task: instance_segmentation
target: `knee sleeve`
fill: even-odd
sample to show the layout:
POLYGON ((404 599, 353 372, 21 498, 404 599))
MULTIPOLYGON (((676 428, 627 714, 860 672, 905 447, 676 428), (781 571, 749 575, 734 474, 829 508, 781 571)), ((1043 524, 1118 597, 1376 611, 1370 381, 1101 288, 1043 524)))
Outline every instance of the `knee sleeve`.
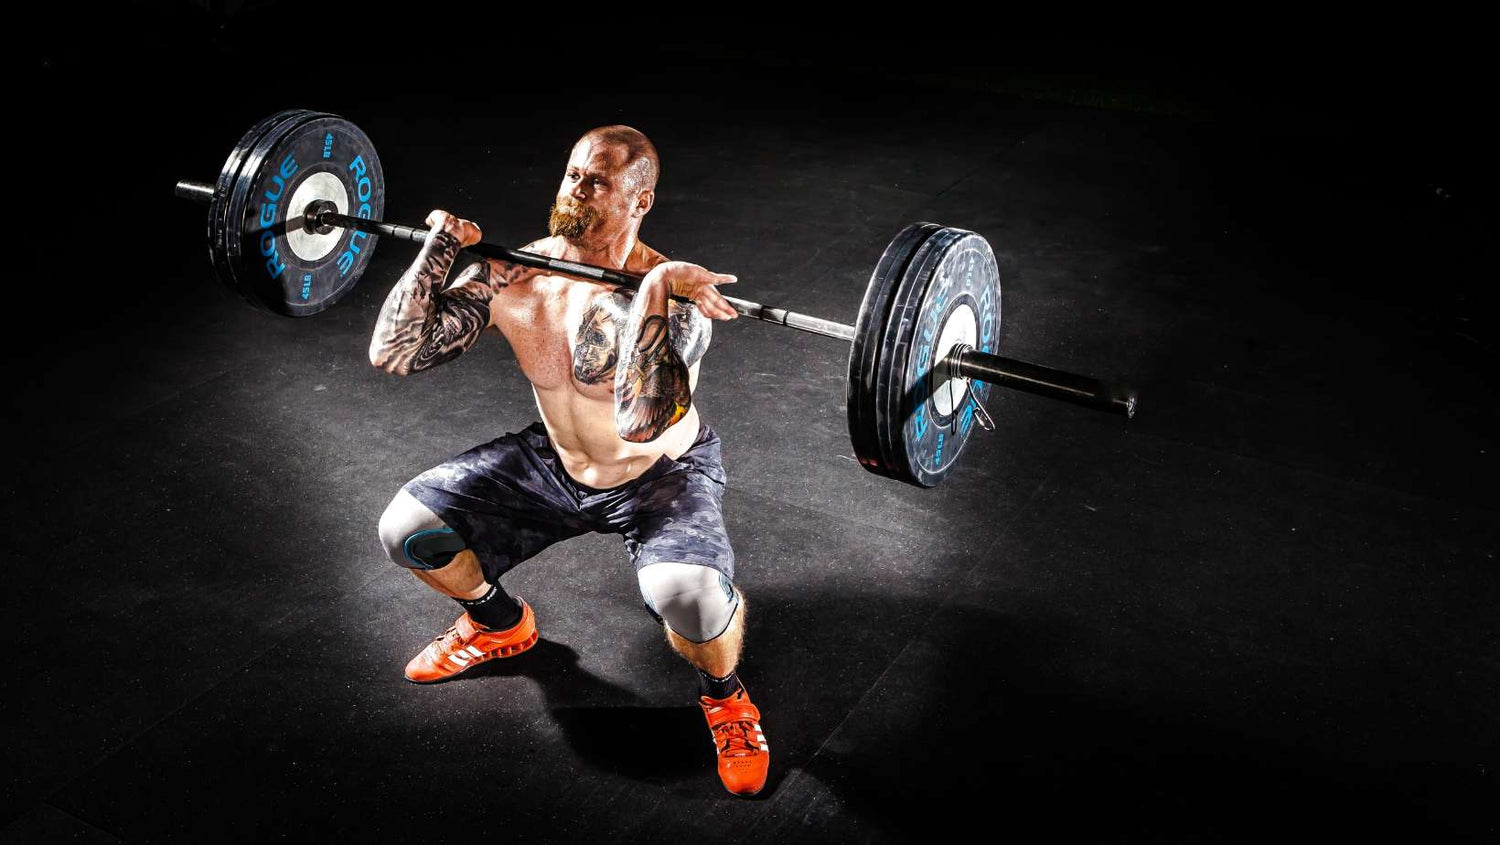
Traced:
POLYGON ((431 570, 441 568, 451 562, 454 556, 465 548, 463 540, 428 508, 404 490, 400 490, 383 514, 379 526, 379 535, 386 552, 392 561, 408 569, 431 570))
POLYGON ((707 566, 669 562, 648 564, 638 571, 639 586, 648 609, 659 619, 664 621, 681 637, 700 644, 717 638, 727 629, 739 604, 739 599, 729 578, 707 566))

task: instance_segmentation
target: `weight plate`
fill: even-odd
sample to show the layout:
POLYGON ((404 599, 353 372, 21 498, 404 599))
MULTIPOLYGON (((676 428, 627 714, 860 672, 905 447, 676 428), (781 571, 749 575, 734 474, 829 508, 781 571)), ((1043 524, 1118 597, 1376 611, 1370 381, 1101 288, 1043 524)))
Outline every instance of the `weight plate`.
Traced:
POLYGON ((270 309, 271 304, 263 287, 258 290, 254 283, 260 278, 252 267, 247 266, 242 257, 247 251, 245 239, 253 236, 253 229, 247 233, 246 209, 255 193, 255 188, 269 152, 297 126, 324 113, 304 110, 289 119, 279 122, 265 133, 245 154, 240 169, 224 205, 223 236, 224 262, 234 289, 246 300, 259 308, 270 309))
POLYGON ((934 232, 923 242, 899 280, 892 294, 892 304, 875 369, 875 423, 882 475, 915 484, 915 479, 905 472, 904 450, 897 443, 904 420, 901 405, 905 386, 906 356, 911 347, 917 321, 917 307, 934 270, 950 245, 965 232, 945 227, 934 232))
POLYGON ((976 403, 984 403, 991 387, 987 382, 951 378, 942 363, 955 344, 964 343, 981 352, 995 353, 1001 320, 999 272, 993 252, 985 238, 973 233, 962 233, 938 254, 923 294, 914 311, 913 331, 905 353, 903 387, 896 399, 901 426, 894 432, 893 451, 899 477, 925 487, 934 487, 950 474, 972 431, 976 403))
POLYGON ((238 235, 227 238, 229 263, 237 284, 250 300, 286 316, 311 316, 332 305, 353 287, 373 256, 375 237, 354 230, 339 228, 324 236, 305 232, 300 217, 312 200, 327 199, 348 216, 380 219, 385 190, 380 160, 368 138, 351 122, 327 113, 311 113, 272 128, 247 155, 225 213, 231 230, 238 235))
POLYGON ((918 222, 908 225, 890 241, 872 273, 855 324, 855 333, 851 348, 846 386, 846 407, 850 436, 856 458, 870 471, 879 473, 880 461, 874 423, 874 381, 876 358, 888 319, 891 290, 904 273, 912 254, 930 234, 940 228, 935 224, 918 222))
POLYGON ((221 283, 239 295, 240 291, 228 262, 228 246, 226 212, 230 196, 242 169, 244 159, 257 142, 277 125, 309 113, 305 110, 284 110, 259 121, 235 144, 225 162, 217 179, 207 218, 207 235, 211 264, 221 283))

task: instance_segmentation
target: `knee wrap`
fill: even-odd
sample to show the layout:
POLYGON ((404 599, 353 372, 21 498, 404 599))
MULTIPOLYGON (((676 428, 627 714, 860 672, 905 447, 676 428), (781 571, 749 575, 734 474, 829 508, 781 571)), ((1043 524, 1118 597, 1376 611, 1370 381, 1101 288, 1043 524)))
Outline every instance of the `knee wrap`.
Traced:
POLYGON ((667 562, 650 564, 638 570, 638 582, 648 610, 659 620, 663 620, 681 637, 700 644, 718 638, 727 629, 739 604, 739 599, 729 578, 708 566, 667 562))
POLYGON ((379 531, 382 543, 390 560, 406 568, 422 570, 439 569, 451 562, 454 556, 465 548, 464 541, 429 509, 403 490, 399 492, 381 517, 379 531))

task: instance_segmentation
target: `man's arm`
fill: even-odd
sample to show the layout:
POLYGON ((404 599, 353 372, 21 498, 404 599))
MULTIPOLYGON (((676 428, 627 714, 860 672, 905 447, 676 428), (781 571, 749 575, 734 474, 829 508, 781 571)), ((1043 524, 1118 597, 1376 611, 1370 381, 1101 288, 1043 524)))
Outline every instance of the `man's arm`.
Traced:
POLYGON ((704 268, 681 262, 666 262, 648 273, 634 298, 625 328, 619 339, 620 359, 615 368, 616 427, 620 438, 632 442, 650 442, 687 414, 691 403, 690 368, 707 346, 707 331, 692 339, 698 343, 676 344, 672 329, 681 329, 684 323, 668 319, 669 294, 675 291, 693 299, 700 310, 719 319, 733 319, 737 314, 712 286, 735 282, 735 276, 710 273, 704 268), (687 352, 692 361, 685 361, 682 352, 687 352))
POLYGON ((393 288, 381 310, 371 342, 370 359, 374 366, 404 376, 452 360, 470 348, 491 322, 489 301, 513 280, 510 274, 497 272, 488 260, 481 260, 467 268, 446 291, 441 287, 460 248, 479 241, 478 227, 436 211, 428 220, 438 230, 423 246, 413 264, 393 288))
POLYGON ((688 367, 671 343, 667 310, 669 285, 661 276, 652 273, 643 282, 634 299, 625 329, 620 338, 621 359, 615 367, 616 427, 621 438, 631 442, 649 442, 685 416, 690 406, 691 397, 688 367))

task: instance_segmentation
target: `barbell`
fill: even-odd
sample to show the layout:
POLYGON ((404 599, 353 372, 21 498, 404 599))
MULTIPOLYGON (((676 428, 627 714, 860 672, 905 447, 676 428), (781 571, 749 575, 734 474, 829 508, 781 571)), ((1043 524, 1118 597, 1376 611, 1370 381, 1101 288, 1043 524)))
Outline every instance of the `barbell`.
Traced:
MULTIPOLYGON (((974 425, 994 429, 984 404, 990 385, 1000 385, 1132 418, 1138 397, 1129 387, 996 355, 1001 316, 999 271, 990 243, 974 232, 932 223, 912 223, 894 237, 874 267, 854 326, 731 297, 725 298, 742 316, 851 342, 845 396, 849 430, 856 458, 869 471, 922 487, 936 486, 953 470, 974 425)), ((367 136, 349 120, 324 112, 285 109, 258 122, 233 147, 215 183, 178 181, 176 195, 209 204, 207 235, 211 263, 219 279, 253 305, 285 316, 310 316, 331 307, 353 287, 369 264, 378 237, 425 244, 429 230, 380 220, 386 191, 379 159, 367 136)), ((644 277, 615 269, 557 259, 483 242, 465 248, 476 255, 631 289, 637 288, 644 277)))

